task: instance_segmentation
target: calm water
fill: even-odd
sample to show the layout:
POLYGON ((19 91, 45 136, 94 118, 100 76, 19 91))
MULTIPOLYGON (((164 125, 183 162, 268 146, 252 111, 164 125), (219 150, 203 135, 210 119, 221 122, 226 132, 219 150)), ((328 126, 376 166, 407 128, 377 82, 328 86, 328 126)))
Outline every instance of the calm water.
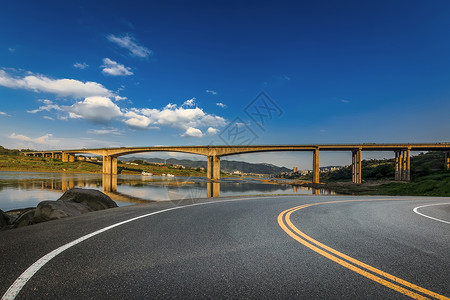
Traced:
MULTIPOLYGON (((31 172, 14 172, 0 171, 0 209, 6 211, 19 208, 34 207, 42 200, 56 200, 69 188, 77 187, 97 189, 106 193, 121 206, 144 203, 151 201, 159 201, 207 197, 207 191, 214 188, 216 196, 219 190, 221 196, 229 196, 263 194, 313 194, 313 189, 302 187, 293 187, 289 185, 277 185, 264 183, 256 179, 242 179, 226 178, 221 180, 220 184, 216 183, 209 187, 205 178, 197 177, 175 177, 171 178, 155 176, 127 175, 118 175, 113 178, 96 174, 37 173, 31 172)), ((335 194, 330 191, 320 189, 315 192, 322 194, 335 194)))

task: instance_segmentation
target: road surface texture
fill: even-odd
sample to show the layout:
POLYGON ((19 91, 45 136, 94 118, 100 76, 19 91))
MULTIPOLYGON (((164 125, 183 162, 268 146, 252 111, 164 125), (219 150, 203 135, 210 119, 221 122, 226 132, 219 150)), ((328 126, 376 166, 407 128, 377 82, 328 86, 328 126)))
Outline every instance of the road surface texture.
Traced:
POLYGON ((0 232, 0 294, 5 299, 171 299, 223 299, 388 299, 429 298, 448 299, 450 295, 450 198, 404 197, 285 196, 273 197, 202 199, 137 205, 90 213, 82 216, 47 222, 19 229, 0 232))

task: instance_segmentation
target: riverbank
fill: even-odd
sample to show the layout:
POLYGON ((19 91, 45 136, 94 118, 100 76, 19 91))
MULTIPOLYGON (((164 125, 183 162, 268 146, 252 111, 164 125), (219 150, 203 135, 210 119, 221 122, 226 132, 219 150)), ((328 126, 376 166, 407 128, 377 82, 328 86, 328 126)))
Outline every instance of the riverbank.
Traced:
MULTIPOLYGON (((56 159, 41 157, 29 157, 21 155, 8 155, 0 154, 0 171, 34 172, 57 172, 74 173, 97 174, 102 174, 102 162, 86 161, 66 162, 56 159)), ((143 171, 157 175, 166 174, 172 174, 176 176, 194 176, 201 177, 206 176, 206 172, 201 170, 193 169, 185 169, 173 167, 169 165, 131 165, 122 163, 118 163, 118 170, 119 174, 137 175, 142 173, 143 171)))
POLYGON ((402 196, 435 196, 450 197, 450 172, 446 171, 442 171, 430 175, 421 177, 409 182, 402 182, 391 180, 368 180, 359 185, 348 181, 343 181, 327 182, 318 184, 314 184, 309 181, 301 180, 281 180, 273 179, 268 182, 274 184, 289 184, 293 186, 299 186, 323 189, 323 188, 331 190, 338 194, 349 195, 379 195, 402 196))
MULTIPOLYGON (((31 172, 54 172, 92 174, 102 174, 102 161, 86 161, 64 162, 58 159, 43 157, 35 157, 20 155, 0 154, 0 171, 31 172)), ((157 176, 164 174, 171 174, 175 176, 198 177, 206 177, 206 171, 199 168, 188 168, 176 167, 169 164, 165 165, 147 164, 149 163, 134 165, 125 163, 118 161, 118 174, 127 175, 138 175, 144 172, 153 174, 157 176)), ((233 178, 239 176, 221 173, 221 177, 226 178, 233 178)))

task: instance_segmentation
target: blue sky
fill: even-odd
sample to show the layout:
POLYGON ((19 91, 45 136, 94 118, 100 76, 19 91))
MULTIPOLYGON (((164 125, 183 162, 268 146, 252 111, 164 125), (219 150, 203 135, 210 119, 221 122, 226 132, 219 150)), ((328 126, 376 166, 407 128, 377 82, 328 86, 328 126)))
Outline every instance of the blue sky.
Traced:
MULTIPOLYGON (((0 145, 13 148, 56 149, 126 146, 235 144, 239 143, 272 144, 431 142, 448 142, 450 138, 448 115, 450 104, 450 2, 446 1, 304 1, 193 1, 18 1, 3 1, 0 12, 0 145), (239 131, 239 139, 229 133, 239 131)), ((265 154, 229 158, 310 168, 310 153, 265 154)), ((348 164, 350 153, 321 155, 321 164, 348 164)))

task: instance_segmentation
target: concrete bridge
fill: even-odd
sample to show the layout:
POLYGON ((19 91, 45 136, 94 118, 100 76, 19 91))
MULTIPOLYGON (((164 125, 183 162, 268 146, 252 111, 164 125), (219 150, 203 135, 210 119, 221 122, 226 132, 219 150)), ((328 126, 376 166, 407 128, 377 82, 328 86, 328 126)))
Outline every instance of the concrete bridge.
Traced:
POLYGON ((395 180, 399 180, 410 181, 410 151, 444 151, 446 168, 450 170, 450 143, 395 144, 383 144, 367 143, 365 144, 336 144, 314 145, 267 145, 245 146, 166 146, 144 147, 130 147, 64 150, 25 152, 24 155, 59 158, 66 162, 72 162, 76 160, 75 154, 90 154, 103 156, 103 174, 117 175, 117 157, 136 153, 153 152, 176 152, 203 155, 207 157, 207 179, 210 181, 216 181, 220 180, 220 158, 227 156, 241 154, 261 152, 290 151, 307 151, 313 153, 313 183, 319 183, 319 151, 350 151, 352 154, 352 183, 361 184, 361 155, 362 151, 391 151, 395 152, 395 180))

